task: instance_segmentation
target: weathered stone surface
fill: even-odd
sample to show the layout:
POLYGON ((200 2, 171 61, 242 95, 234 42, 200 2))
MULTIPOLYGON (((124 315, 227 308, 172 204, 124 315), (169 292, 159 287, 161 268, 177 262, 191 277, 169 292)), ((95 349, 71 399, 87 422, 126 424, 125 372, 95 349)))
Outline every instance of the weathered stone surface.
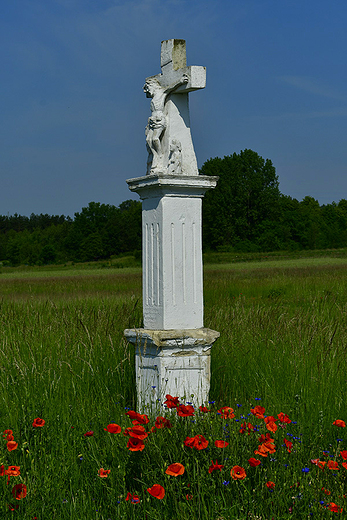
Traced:
POLYGON ((125 336, 129 342, 135 345, 136 380, 138 401, 138 409, 144 411, 159 411, 167 393, 179 397, 185 401, 191 402, 195 407, 207 403, 210 384, 210 357, 212 344, 220 336, 219 332, 205 328, 189 330, 162 330, 128 329, 124 331, 125 336))

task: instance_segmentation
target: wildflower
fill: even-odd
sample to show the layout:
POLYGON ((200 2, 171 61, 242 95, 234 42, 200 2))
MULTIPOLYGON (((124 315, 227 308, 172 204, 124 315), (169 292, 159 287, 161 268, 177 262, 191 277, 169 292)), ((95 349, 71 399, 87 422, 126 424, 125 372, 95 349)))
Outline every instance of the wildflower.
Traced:
POLYGON ((291 453, 291 450, 293 443, 285 438, 284 441, 285 444, 287 449, 288 453, 291 453))
POLYGON ((212 459, 211 463, 211 467, 210 465, 208 472, 211 473, 216 470, 220 470, 221 471, 224 466, 225 465, 221 465, 217 463, 219 462, 216 460, 215 464, 212 459))
POLYGON ((192 500, 193 499, 193 495, 189 494, 186 494, 186 500, 192 500))
POLYGON ((252 457, 248 460, 248 461, 251 467, 255 467, 261 464, 261 461, 252 457))
POLYGON ((90 437, 94 435, 94 431, 86 431, 88 432, 84 433, 84 437, 90 437))
POLYGON ((224 480, 223 483, 223 485, 227 486, 230 482, 231 481, 228 481, 224 480))
POLYGON ((1 465, 0 470, 0 476, 4 476, 5 472, 4 467, 4 465, 1 465))
POLYGON ((13 431, 11 430, 5 430, 3 436, 4 438, 5 436, 7 441, 11 441, 14 440, 13 433, 13 431))
POLYGON ((210 412, 210 411, 207 407, 199 406, 199 410, 204 413, 210 412))
POLYGON ((231 470, 231 477, 235 480, 243 480, 246 476, 246 472, 244 468, 239 466, 234 466, 231 470))
POLYGON ((302 467, 302 472, 306 474, 307 473, 309 473, 310 469, 308 467, 304 467, 303 469, 302 467))
POLYGON ((335 461, 329 460, 328 463, 328 468, 331 470, 339 470, 338 463, 335 461))
POLYGON ((143 440, 148 437, 148 435, 143 426, 139 425, 138 426, 134 426, 131 428, 127 428, 128 433, 130 437, 138 438, 139 439, 143 440))
POLYGON ((182 464, 178 463, 174 463, 170 465, 169 465, 165 472, 168 475, 176 477, 183 474, 185 470, 185 468, 182 464))
POLYGON ((347 463, 345 462, 343 462, 342 465, 346 470, 347 468, 347 463))
POLYGON ((271 481, 268 481, 266 484, 267 487, 271 490, 273 490, 275 487, 275 483, 271 481))
POLYGON ((275 422, 273 421, 268 421, 270 422, 266 422, 266 427, 269 431, 274 432, 276 432, 278 428, 275 422))
POLYGON ((158 484, 154 484, 151 488, 147 488, 148 493, 154 497, 159 499, 163 499, 165 495, 165 491, 163 487, 162 486, 158 484))
POLYGON ((346 425, 346 423, 342 420, 337 419, 337 421, 336 419, 333 423, 333 425, 335 425, 339 427, 345 427, 346 425))
POLYGON ((329 511, 340 513, 343 511, 343 508, 332 502, 329 505, 329 511))
POLYGON ((194 410, 193 406, 189 405, 182 405, 182 404, 178 406, 177 411, 177 415, 181 417, 185 417, 194 416, 194 410))
POLYGON ((194 447, 199 450, 202 450, 208 447, 208 441, 201 435, 197 435, 193 438, 195 439, 194 443, 194 447))
POLYGON ((131 501, 131 503, 135 504, 140 502, 140 499, 138 495, 134 495, 129 492, 128 492, 125 500, 127 501, 131 501))
POLYGON ((110 470, 106 470, 102 468, 100 468, 98 472, 99 477, 103 478, 107 478, 110 472, 110 470))
POLYGON ((32 426, 36 428, 37 427, 43 427, 45 424, 45 420, 44 420, 40 418, 35 418, 37 419, 34 419, 32 426))
POLYGON ((220 448, 224 448, 228 446, 229 444, 228 442, 221 440, 216 440, 215 443, 215 447, 220 448))
POLYGON ((142 440, 138 438, 130 437, 127 444, 127 448, 131 451, 143 451, 143 450, 145 446, 143 440, 142 440))
POLYGON ((25 484, 18 484, 13 487, 12 492, 13 497, 17 500, 21 500, 21 499, 26 497, 27 493, 27 488, 25 484))
POLYGON ((155 426, 157 429, 166 428, 172 428, 172 426, 171 422, 167 419, 161 416, 156 417, 155 426))
POLYGON ((144 414, 140 414, 132 410, 126 412, 126 414, 132 421, 134 425, 137 424, 148 424, 149 420, 148 416, 144 414))
POLYGON ((260 419, 264 419, 265 408, 259 405, 258 405, 251 409, 251 413, 256 416, 256 417, 260 419))
POLYGON ((289 424, 290 423, 292 422, 289 418, 287 414, 285 414, 282 412, 278 414, 278 418, 280 422, 289 424))
POLYGON ((184 442, 184 445, 187 447, 193 448, 194 446, 195 441, 195 437, 190 438, 192 437, 187 436, 184 442))
POLYGON ((219 413, 223 419, 233 418, 235 417, 233 408, 226 406, 217 411, 218 415, 219 413))
POLYGON ((330 491, 324 488, 322 488, 321 491, 323 491, 326 495, 330 495, 332 493, 330 491))
POLYGON ((105 427, 104 430, 110 433, 117 434, 121 432, 121 427, 118 425, 114 423, 112 423, 108 425, 106 429, 105 427))
POLYGON ((347 450, 344 450, 340 451, 341 458, 342 457, 345 461, 347 458, 347 450))
POLYGON ((8 451, 13 451, 17 449, 18 445, 18 443, 14 441, 8 441, 7 443, 7 447, 8 451))
POLYGON ((256 428, 250 423, 248 423, 248 424, 245 422, 241 424, 241 430, 240 428, 239 433, 245 433, 247 429, 248 436, 250 433, 250 432, 256 428))
POLYGON ((318 467, 322 469, 324 469, 325 465, 326 465, 326 461, 321 461, 319 460, 317 464, 318 467))
POLYGON ((176 408, 179 406, 179 397, 173 397, 169 394, 167 394, 166 397, 166 401, 164 401, 164 403, 169 409, 176 408))

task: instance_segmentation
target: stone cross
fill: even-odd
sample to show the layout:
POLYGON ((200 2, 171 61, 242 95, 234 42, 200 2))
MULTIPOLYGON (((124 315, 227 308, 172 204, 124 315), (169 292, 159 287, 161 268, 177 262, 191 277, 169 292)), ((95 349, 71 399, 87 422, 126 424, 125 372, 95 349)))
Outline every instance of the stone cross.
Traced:
POLYGON ((206 87, 206 68, 201 66, 186 66, 186 44, 184 40, 164 40, 161 45, 161 74, 147 78, 144 87, 147 97, 152 98, 151 105, 152 113, 146 128, 146 137, 148 152, 147 174, 174 173, 189 175, 198 175, 198 169, 191 136, 188 97, 188 93, 206 87))
POLYGON ((146 79, 144 91, 151 100, 151 114, 146 129, 146 145, 149 153, 147 175, 127 180, 129 188, 140 195, 142 202, 143 311, 144 329, 128 329, 124 332, 127 339, 136 346, 136 371, 138 406, 140 410, 152 410, 165 400, 165 395, 178 396, 195 405, 207 403, 210 378, 210 354, 212 345, 220 333, 203 327, 203 278, 201 228, 202 198, 207 189, 216 187, 217 177, 199 175, 190 130, 188 102, 188 92, 205 87, 206 72, 204 67, 186 67, 185 40, 169 40, 162 42, 161 61, 162 73, 146 79))

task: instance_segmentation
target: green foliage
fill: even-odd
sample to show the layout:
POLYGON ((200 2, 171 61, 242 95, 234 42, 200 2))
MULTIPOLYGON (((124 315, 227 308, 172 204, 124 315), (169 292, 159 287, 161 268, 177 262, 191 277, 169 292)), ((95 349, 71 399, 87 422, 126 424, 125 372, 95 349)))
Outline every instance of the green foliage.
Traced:
MULTIPOLYGON (((347 266, 345 258, 266 259, 264 254, 262 261, 208 266, 205 270, 205 325, 222 332, 212 351, 211 404, 207 413, 196 412, 194 417, 180 418, 173 411, 169 416, 173 427, 149 432, 143 452, 131 452, 126 448, 128 437, 104 431, 109 423, 118 423, 123 430, 132 424, 124 412, 135 407, 134 352, 122 337, 125 328, 142 326, 141 269, 113 269, 93 265, 35 268, 3 268, 0 280, 1 305, 0 372, 0 432, 11 428, 19 448, 8 453, 5 437, 0 442, 0 464, 20 466, 20 476, 12 477, 8 486, 6 475, 0 476, 1 497, 0 506, 1 518, 35 518, 102 520, 125 518, 226 520, 266 518, 306 518, 312 512, 314 518, 333 518, 328 505, 333 502, 346 509, 345 491, 347 471, 339 451, 347 449, 346 429, 332 425, 336 418, 347 421, 345 402, 347 325, 346 321, 347 289, 344 283, 347 266), (253 453, 260 445, 259 436, 268 432, 263 420, 256 418, 249 410, 257 404, 265 406, 267 416, 285 412, 293 422, 271 433, 277 451, 264 458, 253 453), (184 439, 202 434, 210 444, 203 450, 185 447, 184 439), (178 461, 185 466, 185 474, 176 478, 164 473, 168 465, 178 461), (12 486, 20 483, 27 485, 28 495, 18 502, 11 497, 12 486), (339 471, 322 469, 311 463, 311 459, 338 461, 339 471), (163 485, 166 493, 162 501, 150 496, 146 489, 154 484, 163 485), (233 481, 230 472, 235 464, 244 467, 247 474, 245 480, 233 481), (222 405, 234 408, 236 418, 223 419, 217 412, 222 405), (246 421, 258 426, 258 431, 240 433, 241 424, 246 421), (225 467, 210 474, 208 468, 215 459, 225 467), (138 505, 125 500, 128 492, 140 496, 138 505), (32 428, 33 420, 39 416, 46 421, 42 428, 32 428), (252 469, 248 461, 250 457, 261 459, 261 465, 252 469), (229 445, 222 449, 214 445, 214 440, 225 440, 229 445), (284 437, 294 442, 290 454, 284 445, 284 437), (98 477, 99 468, 111 470, 107 478, 98 477), (269 481, 276 483, 273 492, 265 485, 269 481), (86 431, 94 431, 93 437, 84 437, 86 431), (10 512, 8 503, 19 507, 10 512)), ((154 425, 155 416, 151 416, 146 431, 154 425)), ((165 412, 159 402, 157 414, 165 412)))

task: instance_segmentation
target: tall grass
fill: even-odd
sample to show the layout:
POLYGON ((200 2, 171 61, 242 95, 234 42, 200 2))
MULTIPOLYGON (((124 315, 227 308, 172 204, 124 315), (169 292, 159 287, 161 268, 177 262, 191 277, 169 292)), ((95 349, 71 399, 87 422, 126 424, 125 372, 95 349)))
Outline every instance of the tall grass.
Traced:
MULTIPOLYGON (((311 472, 308 478, 302 473, 302 467, 328 449, 336 459, 339 450, 347 447, 344 429, 331 425, 336 418, 347 419, 345 403, 347 336, 347 289, 345 285, 347 263, 312 262, 310 266, 287 260, 280 263, 264 262, 217 268, 208 265, 205 271, 205 326, 222 332, 212 351, 212 371, 209 413, 181 419, 170 413, 173 428, 151 433, 144 451, 132 453, 126 448, 127 438, 103 431, 109 423, 118 423, 123 429, 132 425, 124 412, 136 406, 133 348, 123 340, 123 329, 142 325, 141 274, 140 269, 54 269, 38 271, 3 271, 0 280, 0 429, 12 429, 19 449, 8 453, 5 438, 0 445, 1 464, 21 466, 21 477, 11 477, 10 485, 0 476, 4 499, 0 505, 1 517, 75 519, 156 518, 272 518, 304 518, 312 511, 317 519, 334 515, 322 504, 321 487, 330 488, 332 500, 343 504, 342 494, 346 479, 342 469, 333 477, 331 472, 311 472), (257 403, 264 404, 268 416, 283 412, 298 423, 288 425, 286 430, 297 438, 294 452, 290 454, 281 445, 284 436, 276 431, 276 456, 267 459, 254 471, 247 469, 247 479, 234 483, 230 477, 230 468, 236 464, 244 465, 258 445, 258 435, 267 431, 262 421, 254 419, 249 410, 257 403), (208 449, 199 451, 183 446, 183 439, 203 434, 209 442, 208 449), (165 475, 166 466, 181 461, 187 469, 184 476, 175 478, 165 475), (28 496, 19 502, 11 498, 12 484, 24 482, 28 489, 28 496), (162 501, 151 497, 145 489, 156 483, 165 486, 166 496, 162 501), (258 424, 259 433, 239 435, 241 418, 258 424), (223 421, 216 411, 227 404, 237 410, 235 419, 223 421), (210 476, 207 470, 213 458, 226 467, 210 476), (140 495, 140 505, 125 501, 127 492, 140 495), (214 447, 215 439, 226 439, 230 445, 223 450, 214 447), (35 417, 45 418, 45 427, 34 429, 32 424, 35 417), (96 474, 101 467, 112 469, 106 480, 96 474), (270 492, 265 485, 266 479, 276 481, 276 491, 270 492), (13 502, 20 507, 12 512, 8 506, 13 502), (94 431, 93 437, 84 437, 86 431, 94 431), (292 490, 300 480, 300 490, 292 490)), ((152 418, 147 429, 155 424, 152 418)))

